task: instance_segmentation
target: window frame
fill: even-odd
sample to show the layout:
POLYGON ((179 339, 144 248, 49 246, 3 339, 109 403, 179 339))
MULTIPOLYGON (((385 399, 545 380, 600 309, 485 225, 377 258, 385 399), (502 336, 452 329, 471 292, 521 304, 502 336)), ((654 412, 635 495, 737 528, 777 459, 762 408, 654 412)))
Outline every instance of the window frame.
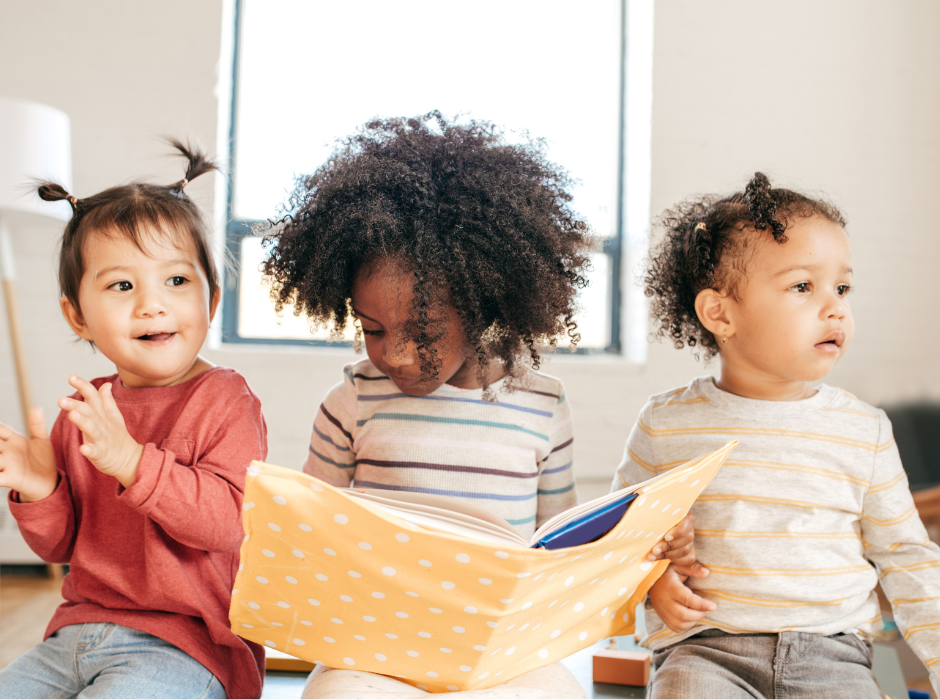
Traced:
MULTIPOLYGON (((241 287, 241 243, 244 238, 252 236, 252 228, 259 220, 235 218, 234 205, 236 158, 236 141, 238 113, 239 69, 244 0, 235 0, 231 76, 231 98, 229 106, 228 170, 226 178, 226 198, 225 253, 232 266, 224 268, 221 339, 223 343, 238 344, 318 347, 351 347, 353 342, 316 339, 249 337, 239 335, 239 303, 241 287)), ((623 355, 622 328, 623 297, 622 282, 623 245, 625 221, 625 174, 626 112, 627 0, 620 0, 619 93, 618 138, 615 234, 603 240, 601 252, 607 255, 609 268, 608 305, 608 344, 602 348, 576 348, 576 355, 623 355)))

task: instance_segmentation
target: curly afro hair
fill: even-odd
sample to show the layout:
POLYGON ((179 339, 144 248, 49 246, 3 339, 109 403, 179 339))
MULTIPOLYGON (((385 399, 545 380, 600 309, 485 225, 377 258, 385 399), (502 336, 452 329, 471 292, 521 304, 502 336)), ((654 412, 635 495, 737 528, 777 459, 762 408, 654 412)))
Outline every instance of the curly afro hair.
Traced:
POLYGON ((506 143, 498 129, 488 122, 453 123, 435 111, 419 117, 374 120, 340 143, 327 162, 311 175, 300 177, 281 217, 261 225, 265 246, 273 245, 262 267, 278 311, 288 304, 309 318, 313 326, 330 327, 336 338, 353 315, 350 292, 359 269, 381 259, 393 259, 415 275, 411 335, 416 345, 424 378, 436 377, 440 364, 433 347, 436 337, 429 319, 444 304, 452 304, 458 313, 467 347, 475 352, 479 376, 485 387, 485 370, 494 359, 502 363, 509 377, 519 377, 525 365, 540 366, 540 347, 554 346, 558 337, 567 334, 573 348, 580 339, 574 319, 576 290, 587 285, 589 229, 569 208, 571 181, 564 170, 546 160, 543 141, 514 145, 506 143))
POLYGON ((764 173, 756 172, 743 191, 725 197, 709 196, 683 202, 663 214, 659 223, 664 230, 664 238, 651 252, 645 278, 645 294, 652 298, 651 314, 658 324, 657 337, 670 337, 677 349, 687 346, 700 349, 707 361, 719 351, 715 338, 701 323, 695 310, 695 299, 703 289, 711 288, 736 298, 740 283, 745 277, 748 254, 757 238, 748 235, 748 231, 767 232, 779 245, 787 241, 786 231, 794 217, 820 217, 845 227, 843 216, 833 204, 821 199, 814 199, 788 189, 773 188, 764 173))

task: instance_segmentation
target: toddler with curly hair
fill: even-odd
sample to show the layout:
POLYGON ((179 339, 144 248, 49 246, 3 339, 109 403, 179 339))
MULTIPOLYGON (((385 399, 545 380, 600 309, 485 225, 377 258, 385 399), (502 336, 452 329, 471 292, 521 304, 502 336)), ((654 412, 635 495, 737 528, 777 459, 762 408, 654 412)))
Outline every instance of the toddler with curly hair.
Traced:
MULTIPOLYGON (((562 382, 538 371, 544 349, 566 335, 576 345, 576 290, 585 285, 589 228, 569 209, 569 177, 546 159, 540 142, 512 146, 488 123, 455 124, 434 111, 419 118, 376 120, 345 141, 324 166, 298 182, 285 216, 267 225, 265 243, 274 245, 263 267, 279 311, 289 303, 315 323, 332 327, 337 336, 352 318, 369 358, 346 367, 344 379, 329 392, 316 415, 304 471, 331 484, 444 495, 466 500, 500 515, 527 537, 547 518, 576 505, 571 415, 562 382)), ((683 521, 656 550, 683 562, 691 553, 691 521, 683 521)))
POLYGON ((665 237, 652 253, 645 286, 661 335, 720 359, 720 372, 650 398, 632 431, 613 489, 639 482, 736 438, 741 442, 693 507, 698 558, 710 571, 709 577, 689 581, 670 567, 651 589, 644 644, 654 649, 655 672, 648 695, 657 698, 796 697, 883 697, 871 670, 871 635, 881 624, 876 586, 880 581, 908 643, 928 667, 936 690, 940 665, 940 549, 930 541, 916 511, 886 413, 834 387, 818 384, 844 355, 855 333, 848 297, 853 278, 851 248, 842 216, 832 204, 773 186, 758 172, 743 192, 685 202, 664 215, 665 237))

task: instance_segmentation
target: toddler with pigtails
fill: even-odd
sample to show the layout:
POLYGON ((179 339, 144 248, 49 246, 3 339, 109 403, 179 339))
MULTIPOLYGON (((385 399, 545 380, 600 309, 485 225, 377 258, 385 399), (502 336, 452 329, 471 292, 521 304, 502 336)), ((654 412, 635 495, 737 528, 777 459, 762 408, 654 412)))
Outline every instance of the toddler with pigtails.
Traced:
POLYGON ((830 203, 772 185, 758 172, 742 192, 681 203, 663 216, 664 237, 652 253, 645 281, 660 335, 721 361, 717 376, 698 377, 686 385, 651 397, 634 426, 612 488, 635 484, 735 438, 741 442, 693 507, 698 560, 709 569, 708 577, 690 578, 670 567, 650 590, 644 644, 654 650, 655 671, 648 692, 653 698, 871 698, 883 696, 872 671, 871 635, 880 629, 881 619, 876 587, 879 582, 892 605, 900 631, 929 671, 934 690, 940 690, 940 548, 930 541, 916 511, 886 413, 837 388, 820 383, 844 355, 853 340, 854 324, 849 298, 853 280, 851 245, 841 213, 830 203))
POLYGON ((73 209, 59 248, 60 307, 71 329, 115 364, 116 373, 89 381, 76 376, 68 377, 76 393, 58 400, 61 411, 49 435, 40 408, 29 412, 27 437, 0 423, 0 486, 10 487, 10 509, 27 544, 45 561, 70 564, 61 588, 64 601, 48 624, 44 641, 0 671, 0 698, 186 698, 259 697, 264 675, 264 649, 236 636, 229 628, 228 609, 242 542, 241 509, 247 466, 266 456, 266 428, 259 401, 240 373, 210 363, 199 355, 219 302, 220 282, 202 214, 184 190, 189 182, 216 167, 203 153, 173 141, 188 165, 184 178, 168 187, 137 182, 79 199, 54 183, 42 183, 38 193, 45 201, 66 200, 73 209))

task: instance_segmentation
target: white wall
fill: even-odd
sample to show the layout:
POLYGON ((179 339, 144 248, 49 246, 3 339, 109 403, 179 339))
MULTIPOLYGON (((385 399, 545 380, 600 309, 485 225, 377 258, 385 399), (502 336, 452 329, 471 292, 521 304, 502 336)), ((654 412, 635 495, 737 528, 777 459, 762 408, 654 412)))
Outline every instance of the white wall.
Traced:
MULTIPOLYGON (((655 212, 690 194, 740 188, 755 169, 765 170, 776 184, 825 193, 843 210, 854 249, 855 288, 851 298, 858 332, 851 350, 828 380, 873 403, 923 397, 940 398, 940 371, 934 359, 940 335, 937 319, 940 308, 940 221, 934 209, 940 186, 940 4, 931 0, 792 0, 765 2, 742 0, 667 0, 656 5, 654 82, 652 207, 655 212)), ((650 372, 659 375, 657 357, 652 357, 650 372)))
MULTIPOLYGON (((656 5, 652 131, 652 208, 655 213, 688 194, 741 188, 755 169, 764 169, 776 184, 827 192, 845 212, 855 249, 857 338, 852 349, 830 380, 873 403, 921 397, 940 398, 940 374, 932 360, 938 340, 940 223, 933 206, 940 179, 940 4, 930 0, 765 0, 663 0, 656 5)), ((163 183, 180 178, 179 162, 166 156, 158 135, 192 136, 211 149, 219 142, 218 114, 228 107, 227 95, 214 92, 230 66, 221 65, 224 1, 129 3, 120 1, 0 0, 0 94, 37 100, 64 110, 72 118, 75 193, 80 197, 145 174, 163 183)), ((565 381, 577 421, 576 461, 580 479, 606 481, 618 462, 626 435, 646 397, 705 371, 688 353, 657 342, 642 366, 606 358, 555 358, 546 369, 565 381)), ((207 357, 244 373, 263 401, 270 430, 270 460, 295 467, 304 459, 310 423, 322 394, 339 379, 342 364, 354 358, 350 351, 218 347, 207 350, 207 357)), ((36 399, 52 417, 69 373, 97 376, 112 372, 109 362, 73 341, 58 312, 53 256, 59 228, 55 223, 28 221, 14 228, 22 306, 36 399)), ((20 427, 5 316, 0 309, 0 419, 20 427)), ((191 188, 207 211, 213 211, 214 183, 208 177, 191 188)))

